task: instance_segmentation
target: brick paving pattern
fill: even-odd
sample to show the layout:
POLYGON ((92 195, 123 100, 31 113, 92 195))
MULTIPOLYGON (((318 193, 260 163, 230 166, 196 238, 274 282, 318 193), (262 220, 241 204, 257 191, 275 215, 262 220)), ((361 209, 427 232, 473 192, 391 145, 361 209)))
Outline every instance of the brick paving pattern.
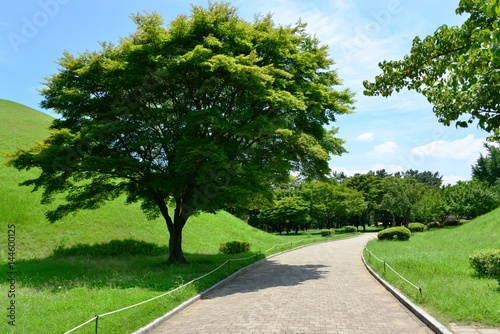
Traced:
POLYGON ((376 236, 372 234, 364 234, 357 237, 312 245, 278 255, 260 262, 241 274, 210 292, 201 299, 172 317, 150 333, 159 334, 178 333, 223 334, 250 334, 254 333, 308 334, 313 333, 330 334, 346 334, 389 333, 405 334, 434 333, 373 278, 365 268, 361 260, 362 249, 368 240, 376 236))

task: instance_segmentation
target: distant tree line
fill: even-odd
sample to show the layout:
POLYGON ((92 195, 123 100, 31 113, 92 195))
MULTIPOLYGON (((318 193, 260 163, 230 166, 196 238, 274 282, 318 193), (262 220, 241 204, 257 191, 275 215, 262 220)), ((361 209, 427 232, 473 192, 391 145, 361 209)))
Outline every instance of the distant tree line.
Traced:
POLYGON ((262 198, 256 199, 249 210, 248 221, 251 225, 270 232, 285 233, 298 233, 299 230, 340 228, 349 225, 365 228, 371 225, 382 224, 385 228, 391 226, 407 226, 412 222, 421 222, 426 224, 436 222, 443 225, 451 220, 471 219, 488 212, 500 206, 500 149, 493 145, 487 144, 488 155, 480 157, 472 168, 472 180, 459 182, 453 185, 443 185, 442 176, 437 172, 411 170, 391 174, 382 169, 349 177, 342 173, 334 173, 328 178, 321 180, 304 180, 297 177, 291 177, 288 183, 276 185, 271 197, 266 199, 262 198))

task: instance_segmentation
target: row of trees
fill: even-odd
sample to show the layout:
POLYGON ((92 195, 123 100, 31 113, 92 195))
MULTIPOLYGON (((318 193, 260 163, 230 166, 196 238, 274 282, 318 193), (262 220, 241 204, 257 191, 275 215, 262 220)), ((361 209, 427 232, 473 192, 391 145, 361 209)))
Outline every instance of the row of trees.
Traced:
POLYGON ((249 223, 264 230, 276 232, 295 232, 311 228, 339 228, 346 225, 363 226, 380 223, 386 227, 392 225, 407 225, 411 222, 439 222, 443 224, 450 219, 473 218, 486 213, 500 206, 500 149, 492 145, 487 145, 488 155, 479 157, 476 165, 472 167, 473 179, 469 181, 461 181, 454 185, 442 185, 442 177, 437 172, 409 170, 403 173, 388 174, 385 170, 381 170, 347 177, 343 174, 334 174, 330 179, 309 181, 292 178, 289 183, 276 186, 274 190, 274 200, 269 204, 255 205, 250 212, 249 223))
POLYGON ((353 217, 360 217, 367 207, 362 193, 332 180, 303 182, 294 178, 288 183, 276 187, 274 194, 275 200, 271 203, 260 205, 250 211, 249 224, 264 230, 280 233, 303 230, 311 228, 329 228, 338 227, 353 217))

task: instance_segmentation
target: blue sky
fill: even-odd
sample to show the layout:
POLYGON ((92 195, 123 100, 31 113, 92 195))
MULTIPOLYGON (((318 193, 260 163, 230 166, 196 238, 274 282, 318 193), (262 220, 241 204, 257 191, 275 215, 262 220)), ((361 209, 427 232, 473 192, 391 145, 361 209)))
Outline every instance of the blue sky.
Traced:
MULTIPOLYGON (((404 91, 387 98, 362 96, 362 80, 371 80, 380 72, 377 65, 380 61, 400 59, 408 52, 414 37, 432 34, 441 24, 460 25, 464 19, 454 13, 459 0, 256 0, 233 0, 232 4, 237 7, 242 18, 251 21, 256 14, 272 12, 277 23, 292 24, 300 19, 308 24, 308 31, 318 37, 322 43, 328 45, 344 86, 356 92, 356 109, 355 114, 340 116, 332 126, 339 127, 339 137, 345 139, 349 153, 331 159, 332 170, 343 171, 349 175, 385 168, 390 173, 412 169, 440 172, 446 183, 470 179, 472 165, 484 151, 483 144, 487 134, 474 126, 468 129, 458 129, 438 123, 431 106, 425 98, 413 92, 404 91)), ((208 1, 156 0, 24 0, 3 2, 0 14, 0 98, 15 101, 39 110, 41 98, 37 91, 42 85, 43 79, 57 72, 56 61, 66 49, 72 54, 99 49, 99 41, 114 42, 135 30, 129 14, 144 11, 155 11, 162 15, 167 23, 179 14, 188 14, 192 4, 205 6, 208 1)))

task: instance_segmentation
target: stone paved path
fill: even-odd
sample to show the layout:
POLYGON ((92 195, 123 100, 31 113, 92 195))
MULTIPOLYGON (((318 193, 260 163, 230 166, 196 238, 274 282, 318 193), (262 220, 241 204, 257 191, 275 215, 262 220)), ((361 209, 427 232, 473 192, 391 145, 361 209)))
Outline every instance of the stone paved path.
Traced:
POLYGON ((162 324, 151 332, 156 334, 179 333, 227 334, 276 333, 289 334, 332 333, 365 334, 369 333, 386 334, 392 333, 403 334, 433 333, 430 329, 419 320, 371 276, 365 268, 360 258, 364 246, 369 239, 374 238, 374 234, 364 234, 357 237, 313 245, 279 255, 262 261, 223 285, 211 291, 202 299, 191 305, 162 324))

